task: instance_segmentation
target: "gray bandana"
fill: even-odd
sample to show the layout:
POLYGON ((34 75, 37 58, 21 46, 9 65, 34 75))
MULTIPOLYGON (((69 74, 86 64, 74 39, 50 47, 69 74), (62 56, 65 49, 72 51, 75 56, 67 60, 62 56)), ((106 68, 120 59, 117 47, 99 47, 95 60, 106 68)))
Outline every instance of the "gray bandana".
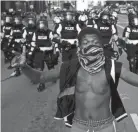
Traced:
POLYGON ((82 49, 81 49, 77 52, 78 58, 81 65, 85 70, 91 74, 94 74, 101 71, 103 66, 105 63, 105 58, 103 50, 104 49, 100 47, 95 45, 90 45, 86 47, 82 49))

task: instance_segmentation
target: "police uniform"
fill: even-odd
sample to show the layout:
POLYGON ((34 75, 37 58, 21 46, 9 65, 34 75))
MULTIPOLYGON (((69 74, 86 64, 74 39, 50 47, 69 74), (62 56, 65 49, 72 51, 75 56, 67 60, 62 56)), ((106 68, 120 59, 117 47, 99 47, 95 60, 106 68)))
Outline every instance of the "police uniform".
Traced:
POLYGON ((99 30, 102 36, 102 40, 103 44, 106 44, 104 45, 109 44, 111 37, 115 34, 117 34, 117 29, 116 25, 112 24, 105 24, 101 22, 103 21, 99 20, 97 23, 97 27, 99 30))
POLYGON ((13 28, 10 33, 10 36, 11 42, 9 46, 12 50, 14 50, 18 52, 22 52, 22 45, 25 38, 25 31, 24 33, 25 29, 24 31, 25 28, 23 24, 19 24, 21 25, 16 26, 18 25, 13 26, 13 28))
POLYGON ((36 63, 34 64, 38 64, 40 69, 40 66, 42 71, 44 68, 44 61, 45 61, 49 70, 55 67, 53 66, 55 65, 53 61, 54 57, 54 48, 51 40, 53 39, 53 35, 52 31, 48 29, 47 31, 42 31, 44 32, 37 30, 33 36, 32 41, 35 42, 36 47, 38 48, 33 51, 32 51, 36 56, 36 53, 40 53, 41 51, 41 54, 42 52, 41 56, 43 58, 39 59, 41 58, 36 59, 38 58, 35 59, 36 63), (43 54, 45 55, 42 55, 43 53, 45 53, 43 54))
POLYGON ((86 23, 88 19, 87 15, 83 14, 79 16, 78 21, 79 19, 79 24, 81 28, 82 29, 86 27, 86 23))
MULTIPOLYGON (((128 39, 128 44, 126 44, 127 56, 127 58, 130 64, 130 71, 132 71, 136 73, 135 69, 133 70, 131 66, 131 58, 132 60, 137 53, 137 59, 138 57, 138 28, 129 26, 128 26, 124 29, 123 36, 124 37, 128 39)), ((136 69, 137 67, 136 71, 137 70, 138 70, 138 60, 137 63, 136 69)))
POLYGON ((81 29, 78 24, 74 21, 73 22, 69 22, 65 20, 60 24, 59 23, 58 27, 55 32, 59 35, 61 36, 59 37, 63 40, 68 41, 71 45, 71 49, 68 51, 67 52, 65 48, 62 48, 62 61, 66 61, 70 60, 75 57, 76 57, 76 55, 77 45, 75 43, 77 40, 78 33, 82 30, 81 29))
POLYGON ((24 32, 24 36, 26 40, 27 55, 28 65, 30 65, 32 68, 33 66, 33 56, 32 52, 35 48, 35 47, 34 43, 32 39, 33 39, 33 36, 36 30, 36 25, 35 27, 29 28, 27 27, 24 32))
POLYGON ((1 47, 4 52, 5 59, 10 60, 11 54, 7 51, 6 51, 8 48, 8 44, 10 36, 11 31, 13 27, 13 24, 7 23, 3 26, 3 38, 1 44, 2 47, 1 47))

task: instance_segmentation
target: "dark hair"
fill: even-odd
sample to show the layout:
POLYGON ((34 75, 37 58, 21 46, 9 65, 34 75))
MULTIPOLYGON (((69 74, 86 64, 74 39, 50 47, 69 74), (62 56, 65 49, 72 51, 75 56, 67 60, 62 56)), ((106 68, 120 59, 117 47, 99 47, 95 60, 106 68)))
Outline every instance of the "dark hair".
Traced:
POLYGON ((98 31, 99 30, 91 27, 87 27, 82 30, 81 31, 78 36, 78 40, 80 44, 82 39, 85 35, 96 35, 99 39, 99 41, 102 45, 102 38, 101 33, 98 31))

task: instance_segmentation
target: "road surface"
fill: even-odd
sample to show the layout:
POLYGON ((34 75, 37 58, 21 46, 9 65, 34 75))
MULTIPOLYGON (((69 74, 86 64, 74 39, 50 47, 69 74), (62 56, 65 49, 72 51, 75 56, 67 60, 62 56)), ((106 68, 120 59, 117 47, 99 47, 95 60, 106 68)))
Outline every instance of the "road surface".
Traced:
MULTIPOLYGON (((36 89, 38 85, 35 85, 31 84, 28 78, 23 75, 19 76, 21 77, 11 79, 1 83, 1 101, 2 99, 1 108, 2 121, 1 128, 2 132, 64 132, 66 128, 65 127, 62 121, 58 121, 53 119, 54 115, 56 111, 56 99, 59 92, 59 82, 58 80, 56 84, 46 84, 49 88, 43 92, 42 93, 38 93, 36 89)), ((118 87, 119 92, 129 116, 119 124, 121 127, 125 127, 126 128, 126 132, 137 132, 138 130, 138 115, 137 117, 138 111, 138 88, 131 86, 120 80, 119 85, 119 89, 118 87)), ((119 19, 118 26, 119 36, 121 36, 123 31, 123 29, 127 24, 127 16, 123 15, 119 15, 119 19)), ((4 64, 3 54, 2 53, 1 66, 1 78, 3 79, 12 73, 13 70, 7 70, 8 64, 4 64)), ((123 54, 120 58, 120 61, 123 62, 125 67, 128 68, 128 62, 126 59, 126 55, 124 52, 123 54)), ((49 21, 49 25, 52 29, 53 27, 52 21, 49 21)))

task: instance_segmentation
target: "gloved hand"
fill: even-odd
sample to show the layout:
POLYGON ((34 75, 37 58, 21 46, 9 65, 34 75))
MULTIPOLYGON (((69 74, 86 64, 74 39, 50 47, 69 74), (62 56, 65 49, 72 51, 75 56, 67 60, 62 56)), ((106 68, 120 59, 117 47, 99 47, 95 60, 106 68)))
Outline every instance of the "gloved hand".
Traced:
POLYGON ((63 47, 66 51, 67 51, 71 49, 71 44, 70 43, 66 41, 62 41, 63 47))
POLYGON ((121 47, 119 45, 118 47, 118 51, 120 55, 121 56, 123 52, 121 47))

